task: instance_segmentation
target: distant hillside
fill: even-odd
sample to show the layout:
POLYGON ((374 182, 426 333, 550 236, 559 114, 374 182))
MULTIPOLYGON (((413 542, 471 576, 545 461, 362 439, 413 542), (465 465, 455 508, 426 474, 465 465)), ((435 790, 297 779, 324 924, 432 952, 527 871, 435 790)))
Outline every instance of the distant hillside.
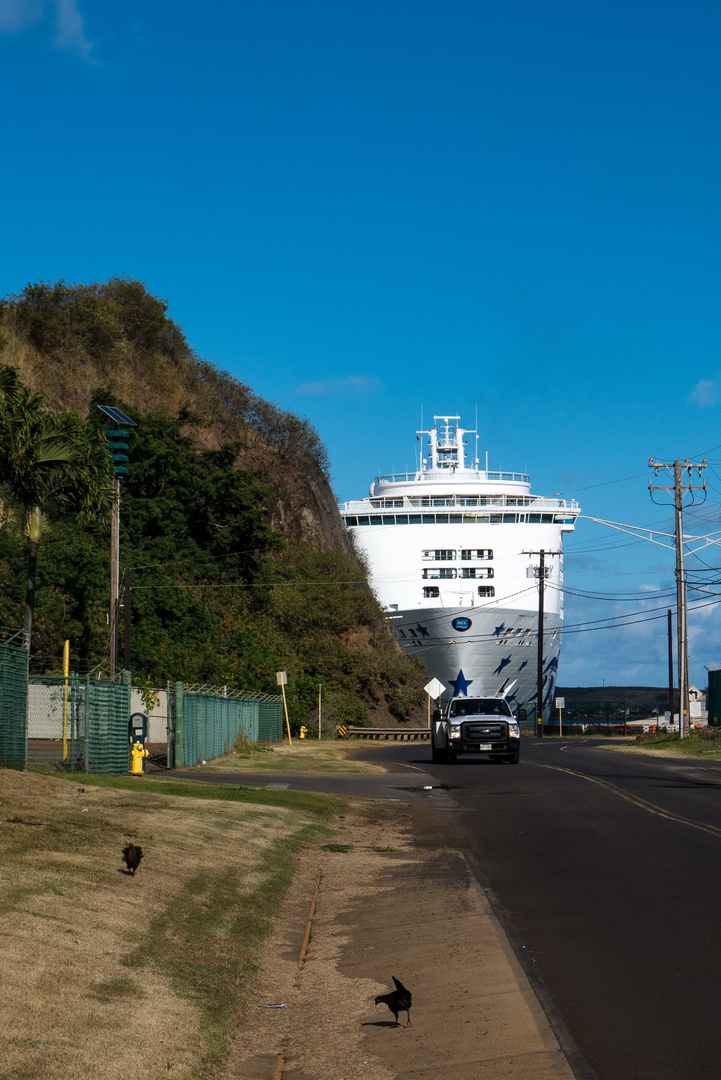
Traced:
POLYGON ((52 410, 64 409, 87 417, 93 395, 99 388, 142 413, 176 417, 185 412, 189 417, 183 429, 198 451, 218 449, 228 442, 239 442, 236 464, 245 469, 262 468, 279 497, 272 509, 273 519, 285 534, 321 550, 329 546, 348 549, 348 542, 328 480, 326 451, 308 421, 284 411, 256 395, 249 387, 195 354, 181 330, 167 315, 167 303, 149 294, 141 282, 117 278, 102 284, 79 285, 55 284, 29 285, 21 294, 0 300, 0 348, 3 362, 16 368, 23 382, 42 395, 52 410))
MULTIPOLYGON (((275 670, 288 670, 290 701, 298 716, 310 716, 322 683, 328 708, 351 720, 409 715, 422 699, 423 669, 404 655, 391 635, 343 526, 329 482, 325 449, 309 423, 261 399, 248 387, 196 355, 175 323, 167 317, 165 302, 150 295, 141 282, 117 279, 99 285, 30 285, 19 295, 0 300, 0 361, 15 368, 23 382, 43 397, 51 411, 67 410, 102 426, 98 403, 117 404, 138 422, 131 437, 130 474, 121 489, 121 564, 132 566, 132 673, 159 686, 176 679, 276 691, 275 670)), ((74 667, 107 665, 107 634, 109 540, 106 529, 82 528, 56 512, 41 546, 32 662, 36 670, 57 670, 64 638, 70 639, 74 667)), ((6 507, 0 534, 0 625, 22 624, 25 540, 22 521, 6 507)))

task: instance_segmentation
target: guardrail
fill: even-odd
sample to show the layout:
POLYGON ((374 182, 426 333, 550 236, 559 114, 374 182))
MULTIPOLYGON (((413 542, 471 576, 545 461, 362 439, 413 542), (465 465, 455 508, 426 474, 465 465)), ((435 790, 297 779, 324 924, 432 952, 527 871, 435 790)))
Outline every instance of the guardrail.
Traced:
POLYGON ((373 728, 348 726, 345 730, 344 738, 361 738, 374 740, 415 741, 428 740, 430 736, 429 728, 373 728))

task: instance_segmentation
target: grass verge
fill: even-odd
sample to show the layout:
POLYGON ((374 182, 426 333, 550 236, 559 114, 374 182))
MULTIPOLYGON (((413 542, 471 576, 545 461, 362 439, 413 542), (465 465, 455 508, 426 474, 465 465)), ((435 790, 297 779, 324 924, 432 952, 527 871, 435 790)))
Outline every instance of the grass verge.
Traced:
POLYGON ((332 836, 331 816, 348 805, 344 799, 307 793, 242 789, 210 784, 77 776, 64 777, 0 770, 0 901, 4 914, 4 933, 0 938, 0 1016, 5 1045, 0 1078, 27 1080, 46 1075, 61 1080, 93 1075, 94 1080, 158 1080, 204 1080, 216 1074, 224 1058, 228 1039, 253 996, 256 953, 292 877, 296 855, 305 845, 325 843, 332 836), (143 847, 144 858, 134 878, 125 872, 120 853, 129 840, 143 847))
POLYGON ((721 758, 721 728, 703 728, 692 731, 682 739, 677 733, 646 738, 641 742, 628 743, 612 748, 638 753, 651 753, 658 756, 673 757, 694 757, 706 760, 715 760, 721 758))
POLYGON ((59 772, 52 766, 39 763, 31 765, 34 772, 78 784, 144 794, 173 795, 202 800, 223 801, 290 808, 328 819, 343 811, 349 802, 343 796, 306 792, 217 784, 187 779, 155 779, 151 776, 136 777, 124 776, 102 776, 59 772))
POLYGON ((197 766, 196 771, 273 772, 283 773, 294 772, 306 772, 359 774, 383 772, 382 767, 369 763, 349 759, 350 746, 341 740, 315 740, 294 738, 292 748, 285 742, 271 747, 241 742, 229 753, 202 766, 197 766))

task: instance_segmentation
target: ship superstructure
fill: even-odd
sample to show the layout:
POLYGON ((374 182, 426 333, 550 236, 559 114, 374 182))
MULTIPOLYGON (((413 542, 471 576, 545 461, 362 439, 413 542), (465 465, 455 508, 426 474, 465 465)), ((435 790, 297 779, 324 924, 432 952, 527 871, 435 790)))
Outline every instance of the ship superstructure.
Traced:
POLYGON ((417 432, 423 448, 416 472, 376 476, 368 498, 342 504, 343 519, 368 562, 371 584, 401 645, 411 654, 419 657, 450 693, 478 696, 504 693, 515 708, 532 708, 536 699, 539 558, 529 552, 559 553, 546 559, 543 674, 544 710, 547 716, 556 682, 563 615, 562 534, 573 531, 580 509, 575 502, 532 495, 527 474, 492 471, 480 467, 477 432, 460 428, 460 416, 434 416, 434 427, 417 432), (474 439, 475 454, 469 456, 468 440, 474 439))

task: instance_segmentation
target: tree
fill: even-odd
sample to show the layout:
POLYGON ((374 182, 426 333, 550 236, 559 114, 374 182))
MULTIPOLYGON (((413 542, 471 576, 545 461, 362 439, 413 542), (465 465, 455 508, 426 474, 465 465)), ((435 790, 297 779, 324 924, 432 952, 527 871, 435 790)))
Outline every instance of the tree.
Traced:
POLYGON ((115 497, 107 445, 102 432, 69 413, 50 414, 45 408, 41 398, 22 385, 14 369, 3 365, 0 370, 0 488, 5 498, 21 509, 26 516, 29 544, 24 626, 29 648, 32 632, 38 551, 48 506, 54 504, 73 513, 82 521, 109 521, 115 497))

